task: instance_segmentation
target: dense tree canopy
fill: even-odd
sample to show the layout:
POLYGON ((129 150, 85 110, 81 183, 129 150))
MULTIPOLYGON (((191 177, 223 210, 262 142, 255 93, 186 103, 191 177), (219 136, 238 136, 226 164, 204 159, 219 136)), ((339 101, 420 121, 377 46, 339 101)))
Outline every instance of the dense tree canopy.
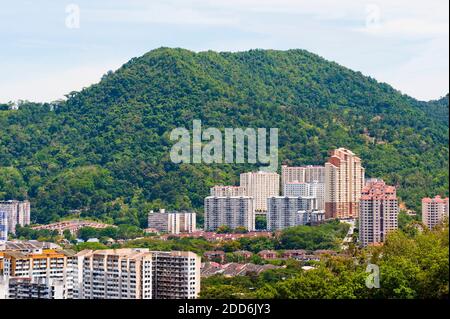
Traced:
POLYGON ((404 298, 448 298, 449 288, 449 269, 448 222, 445 226, 413 235, 404 233, 400 230, 389 234, 387 240, 382 247, 370 247, 347 256, 329 257, 314 265, 315 269, 303 270, 300 265, 290 264, 285 268, 266 271, 257 276, 249 275, 230 278, 218 275, 202 280, 202 286, 201 297, 214 299, 233 298, 243 298, 318 299, 331 299, 404 298), (379 287, 367 288, 366 281, 369 275, 367 268, 369 262, 379 268, 379 287))

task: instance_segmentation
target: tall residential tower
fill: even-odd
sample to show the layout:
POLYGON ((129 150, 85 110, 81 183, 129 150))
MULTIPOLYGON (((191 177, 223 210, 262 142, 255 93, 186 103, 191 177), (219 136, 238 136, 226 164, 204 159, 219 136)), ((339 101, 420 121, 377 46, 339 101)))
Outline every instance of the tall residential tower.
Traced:
POLYGON ((359 203, 362 189, 364 185, 364 179, 365 171, 361 164, 361 159, 348 149, 340 148, 333 151, 325 166, 325 208, 326 218, 337 218, 342 219, 353 218, 357 218, 359 213, 359 203))

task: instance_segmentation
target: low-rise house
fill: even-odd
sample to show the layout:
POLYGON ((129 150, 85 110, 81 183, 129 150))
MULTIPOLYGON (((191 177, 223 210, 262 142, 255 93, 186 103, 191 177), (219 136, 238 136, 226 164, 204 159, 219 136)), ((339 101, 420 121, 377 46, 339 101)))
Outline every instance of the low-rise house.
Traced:
POLYGON ((278 255, 276 251, 270 250, 262 250, 264 251, 260 251, 258 254, 262 259, 266 260, 270 260, 277 259, 278 257, 278 255))
POLYGON ((208 251, 204 253, 204 256, 207 260, 212 261, 217 261, 221 263, 224 263, 225 261, 225 252, 223 251, 208 251))
POLYGON ((67 221, 63 221, 50 224, 37 226, 32 227, 32 229, 37 230, 44 230, 57 231, 61 236, 65 230, 69 230, 72 235, 76 235, 81 228, 87 227, 97 229, 102 229, 110 227, 118 227, 116 226, 92 221, 82 220, 69 220, 67 221))
POLYGON ((243 250, 238 251, 234 252, 234 255, 238 256, 239 259, 243 259, 245 260, 250 259, 253 255, 253 253, 249 251, 243 250))
POLYGON ((304 250, 285 250, 282 254, 282 258, 284 258, 289 259, 287 258, 299 259, 303 256, 306 255, 306 251, 304 250))
POLYGON ((316 250, 315 252, 314 250, 314 255, 321 257, 322 256, 327 255, 334 256, 338 254, 335 251, 331 250, 316 250))

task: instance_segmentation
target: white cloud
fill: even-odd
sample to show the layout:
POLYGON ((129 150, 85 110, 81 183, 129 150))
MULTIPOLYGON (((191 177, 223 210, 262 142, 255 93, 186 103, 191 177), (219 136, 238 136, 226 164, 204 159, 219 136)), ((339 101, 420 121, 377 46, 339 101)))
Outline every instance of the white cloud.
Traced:
POLYGON ((27 100, 37 102, 50 102, 59 99, 63 99, 65 95, 72 91, 78 91, 85 87, 98 82, 105 73, 109 70, 116 70, 120 65, 120 63, 106 63, 102 65, 73 67, 63 70, 54 70, 45 74, 41 72, 24 72, 24 74, 15 74, 16 80, 11 81, 6 79, 0 83, 0 102, 5 102, 21 100, 27 100))
MULTIPOLYGON (((71 51, 76 55, 80 53, 80 47, 87 47, 76 66, 65 69, 60 65, 48 65, 38 72, 23 70, 9 79, 0 79, 0 102, 9 99, 54 100, 69 92, 98 81, 107 70, 116 68, 134 55, 138 56, 148 49, 160 46, 181 46, 196 50, 209 50, 234 51, 255 48, 267 48, 280 49, 299 48, 306 49, 383 81, 415 97, 424 99, 435 98, 448 92, 448 60, 449 0, 360 0, 313 0, 141 0, 113 1, 79 0, 81 9, 81 33, 67 34, 67 41, 51 37, 52 30, 45 31, 45 36, 30 38, 15 39, 16 50, 42 52, 71 51), (85 65, 82 61, 90 61, 90 56, 106 55, 106 59, 120 62, 85 65), (126 52, 116 53, 121 45, 129 48, 126 52), (191 35, 187 30, 196 30, 191 35)), ((1 72, 9 74, 22 66, 0 61, 1 72)), ((9 31, 0 31, 5 35, 10 35, 9 31)))

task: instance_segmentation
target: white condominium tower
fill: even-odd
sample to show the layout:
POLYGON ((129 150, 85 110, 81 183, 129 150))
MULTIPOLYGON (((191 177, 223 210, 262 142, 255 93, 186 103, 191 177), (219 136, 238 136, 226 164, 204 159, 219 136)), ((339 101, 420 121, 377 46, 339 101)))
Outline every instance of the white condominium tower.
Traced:
POLYGON ((227 226, 232 229, 236 229, 238 227, 243 227, 249 231, 255 230, 255 216, 254 201, 252 197, 245 196, 237 197, 233 196, 223 197, 210 196, 205 198, 205 224, 204 229, 207 231, 215 231, 221 226, 227 226))
POLYGON ((30 201, 24 201, 10 200, 8 201, 0 201, 0 212, 6 212, 8 219, 8 233, 15 234, 16 225, 18 224, 21 226, 30 225, 30 201))
POLYGON ((0 209, 0 242, 9 240, 8 239, 8 216, 6 212, 0 209))
POLYGON ((312 165, 296 167, 291 167, 283 164, 282 168, 282 174, 281 178, 282 186, 287 183, 296 182, 312 183, 312 182, 316 181, 319 183, 324 183, 325 179, 325 166, 312 166, 312 165))
POLYGON ((280 189, 280 177, 278 173, 270 172, 259 171, 257 172, 252 172, 244 173, 240 175, 240 186, 245 188, 248 196, 252 197, 255 202, 255 211, 265 213, 267 210, 267 198, 274 196, 279 196, 280 189))
POLYGON ((295 181, 293 182, 289 182, 284 184, 283 193, 284 196, 293 197, 313 197, 317 199, 317 205, 316 209, 321 210, 325 210, 325 187, 324 183, 320 183, 316 181, 311 183, 299 182, 295 181))
POLYGON ((449 198, 442 198, 439 196, 432 198, 422 198, 422 221, 427 227, 431 229, 442 221, 446 216, 448 219, 449 213, 449 198))
POLYGON ((333 151, 325 166, 325 211, 327 219, 332 218, 346 219, 349 218, 357 218, 359 213, 359 203, 362 189, 364 185, 364 179, 365 171, 361 164, 361 159, 348 149, 340 148, 333 151))
POLYGON ((285 228, 301 225, 303 220, 300 215, 303 212, 311 212, 316 210, 316 199, 311 197, 296 197, 276 196, 268 199, 267 228, 270 231, 281 230, 285 228))
POLYGON ((237 186, 228 186, 216 185, 210 189, 210 196, 224 197, 231 196, 247 196, 246 192, 245 187, 237 186))
POLYGON ((293 182, 285 183, 284 186, 283 190, 283 194, 284 196, 293 197, 301 197, 310 196, 310 184, 308 183, 295 181, 293 182))
POLYGON ((395 187, 387 185, 381 180, 374 180, 364 186, 360 200, 359 227, 359 236, 362 246, 384 242, 388 232, 398 228, 398 216, 399 210, 395 187))
POLYGON ((172 234, 187 233, 191 233, 196 231, 196 212, 166 212, 163 208, 158 213, 150 211, 148 215, 148 227, 153 228, 161 232, 166 232, 172 234))
POLYGON ((85 250, 77 254, 78 260, 77 291, 76 297, 82 299, 192 299, 197 298, 200 291, 200 257, 192 252, 179 252, 175 251, 169 252, 150 251, 146 249, 114 249, 97 251, 85 250))

